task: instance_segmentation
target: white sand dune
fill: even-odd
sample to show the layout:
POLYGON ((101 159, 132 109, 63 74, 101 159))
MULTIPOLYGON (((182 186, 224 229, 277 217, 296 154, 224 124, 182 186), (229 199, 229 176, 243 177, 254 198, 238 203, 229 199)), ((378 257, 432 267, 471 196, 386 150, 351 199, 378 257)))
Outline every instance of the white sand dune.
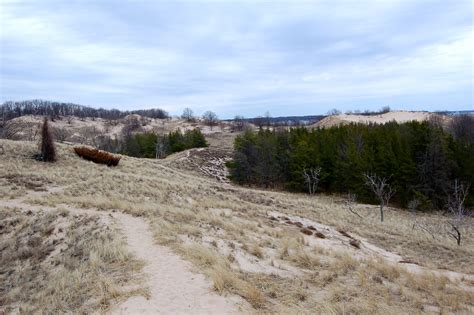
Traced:
POLYGON ((367 115, 343 114, 339 115, 329 116, 318 122, 309 127, 316 128, 325 128, 338 125, 352 123, 358 123, 367 124, 371 123, 382 124, 392 121, 397 121, 395 122, 402 123, 412 121, 425 121, 430 119, 433 117, 440 117, 444 121, 449 119, 449 117, 435 113, 415 111, 393 111, 382 114, 369 116, 367 115))

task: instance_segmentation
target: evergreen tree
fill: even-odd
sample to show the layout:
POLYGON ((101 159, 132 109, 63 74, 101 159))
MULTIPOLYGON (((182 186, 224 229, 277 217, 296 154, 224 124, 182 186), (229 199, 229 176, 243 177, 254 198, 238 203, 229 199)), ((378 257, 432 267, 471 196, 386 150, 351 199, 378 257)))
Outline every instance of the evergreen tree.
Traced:
POLYGON ((41 143, 41 160, 47 162, 55 162, 57 158, 56 157, 56 151, 52 134, 49 128, 48 120, 45 116, 44 120, 41 133, 42 138, 41 143))
MULTIPOLYGON (((294 191, 307 191, 302 170, 318 167, 322 169, 318 190, 329 192, 345 193, 349 192, 357 194, 360 201, 377 202, 374 196, 365 183, 363 173, 375 173, 384 178, 390 178, 391 185, 398 192, 392 201, 405 206, 414 196, 421 201, 425 208, 443 208, 446 202, 449 182, 455 178, 468 182, 474 182, 474 145, 463 138, 455 139, 437 126, 424 122, 412 122, 401 124, 392 122, 384 125, 371 125, 353 124, 323 129, 310 130, 303 128, 277 131, 261 130, 257 132, 248 131, 237 137, 234 144, 235 152, 233 161, 229 165, 231 178, 238 183, 270 187, 282 187, 294 191)), ((471 193, 466 200, 466 205, 471 205, 474 201, 471 193)))

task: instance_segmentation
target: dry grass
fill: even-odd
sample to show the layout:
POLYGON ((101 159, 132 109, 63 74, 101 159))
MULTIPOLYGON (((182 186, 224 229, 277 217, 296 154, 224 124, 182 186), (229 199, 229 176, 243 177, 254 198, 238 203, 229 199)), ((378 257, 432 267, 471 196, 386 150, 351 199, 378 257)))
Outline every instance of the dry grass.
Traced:
MULTIPOLYGON (((267 213, 273 211, 304 217, 343 230, 356 237, 363 237, 374 244, 429 267, 443 268, 474 274, 474 236, 472 231, 465 231, 465 246, 459 247, 445 235, 440 234, 436 241, 422 231, 412 229, 411 217, 403 211, 388 208, 386 222, 379 224, 375 206, 359 205, 357 211, 368 218, 361 220, 344 209, 342 201, 336 197, 324 196, 311 197, 303 195, 248 189, 224 184, 184 171, 168 160, 161 161, 123 157, 118 167, 114 168, 88 163, 75 156, 67 145, 58 145, 59 161, 53 165, 39 166, 27 156, 18 158, 12 152, 27 152, 34 146, 25 142, 2 141, 7 150, 1 162, 0 176, 26 176, 33 174, 49 185, 64 188, 44 196, 32 196, 27 200, 36 205, 57 206, 63 203, 78 207, 120 211, 145 217, 150 221, 157 241, 168 246, 194 264, 195 268, 212 279, 216 291, 222 294, 232 293, 242 296, 255 308, 270 312, 363 313, 468 313, 473 311, 474 293, 465 289, 470 280, 460 283, 430 275, 408 273, 401 265, 394 265, 383 260, 355 258, 352 254, 359 250, 349 246, 352 251, 337 252, 317 245, 328 240, 302 234, 295 225, 281 224, 270 219, 267 213)), ((422 219, 429 223, 441 219, 436 215, 424 215, 422 219)))
POLYGON ((113 229, 105 229, 98 217, 77 215, 73 216, 64 211, 46 212, 34 212, 8 208, 0 208, 0 227, 0 307, 8 313, 88 313, 96 311, 106 311, 111 305, 132 295, 147 293, 138 284, 137 272, 141 269, 141 264, 132 258, 125 249, 121 236, 113 229), (125 290, 124 286, 130 286, 130 290, 125 290))

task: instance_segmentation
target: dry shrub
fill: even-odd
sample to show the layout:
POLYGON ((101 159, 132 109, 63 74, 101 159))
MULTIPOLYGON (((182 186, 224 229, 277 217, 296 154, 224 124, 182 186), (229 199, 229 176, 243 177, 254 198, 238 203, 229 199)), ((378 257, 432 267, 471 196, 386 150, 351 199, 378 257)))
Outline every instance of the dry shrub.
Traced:
POLYGON ((100 164, 105 164, 108 166, 117 166, 121 158, 113 155, 107 152, 91 148, 86 147, 82 146, 84 147, 74 147, 74 150, 77 155, 87 160, 100 164))
POLYGON ((295 263, 298 267, 309 269, 314 269, 321 266, 321 262, 319 258, 306 252, 306 251, 301 248, 291 255, 290 260, 295 263))

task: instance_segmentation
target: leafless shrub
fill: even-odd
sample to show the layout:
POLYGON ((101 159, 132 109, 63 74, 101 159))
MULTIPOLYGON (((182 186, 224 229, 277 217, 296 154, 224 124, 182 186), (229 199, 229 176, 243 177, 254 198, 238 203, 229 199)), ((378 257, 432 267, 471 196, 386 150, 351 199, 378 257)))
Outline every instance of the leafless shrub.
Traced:
POLYGON ((100 136, 100 131, 94 126, 87 126, 89 127, 84 127, 79 130, 79 133, 81 138, 80 142, 82 143, 86 143, 91 145, 96 146, 96 137, 100 136))
POLYGON ((311 168, 308 170, 305 168, 303 171, 303 175, 305 183, 308 185, 308 190, 310 194, 311 195, 315 193, 317 188, 317 186, 320 180, 321 167, 313 167, 315 168, 311 168))
POLYGON ((136 115, 129 115, 123 120, 124 124, 124 126, 122 129, 122 134, 127 135, 128 135, 139 130, 140 129, 142 124, 140 120, 140 116, 136 115))
POLYGON ((366 181, 366 185, 369 186, 379 201, 380 209, 380 214, 381 222, 385 221, 384 220, 384 207, 388 205, 389 201, 393 196, 395 192, 388 183, 389 178, 380 177, 375 174, 364 173, 366 181))
POLYGON ((354 214, 360 218, 363 218, 359 213, 355 211, 355 206, 357 203, 357 195, 352 193, 348 193, 345 201, 346 209, 353 214, 354 214))
POLYGON ((38 135, 39 129, 39 124, 31 123, 19 120, 11 120, 5 122, 1 124, 0 129, 0 138, 8 139, 13 140, 21 140, 19 139, 30 141, 34 141, 38 135))
POLYGON ((4 149, 3 145, 0 145, 0 155, 3 155, 4 153, 4 149))
POLYGON ((462 228, 466 221, 466 210, 464 204, 465 200, 467 196, 470 185, 461 183, 457 178, 453 184, 452 193, 449 197, 447 207, 451 217, 448 223, 451 226, 452 230, 447 233, 454 238, 459 246, 461 245, 462 233, 462 228))
POLYGON ((412 229, 416 228, 421 230, 429 234, 433 239, 437 240, 436 231, 440 232, 439 231, 439 226, 431 224, 428 224, 420 220, 417 215, 418 208, 421 204, 420 200, 416 198, 413 198, 408 204, 408 208, 411 213, 413 218, 413 222, 412 229))
POLYGON ((71 133, 68 129, 59 127, 54 127, 52 132, 56 140, 63 142, 67 140, 70 137, 71 133))

